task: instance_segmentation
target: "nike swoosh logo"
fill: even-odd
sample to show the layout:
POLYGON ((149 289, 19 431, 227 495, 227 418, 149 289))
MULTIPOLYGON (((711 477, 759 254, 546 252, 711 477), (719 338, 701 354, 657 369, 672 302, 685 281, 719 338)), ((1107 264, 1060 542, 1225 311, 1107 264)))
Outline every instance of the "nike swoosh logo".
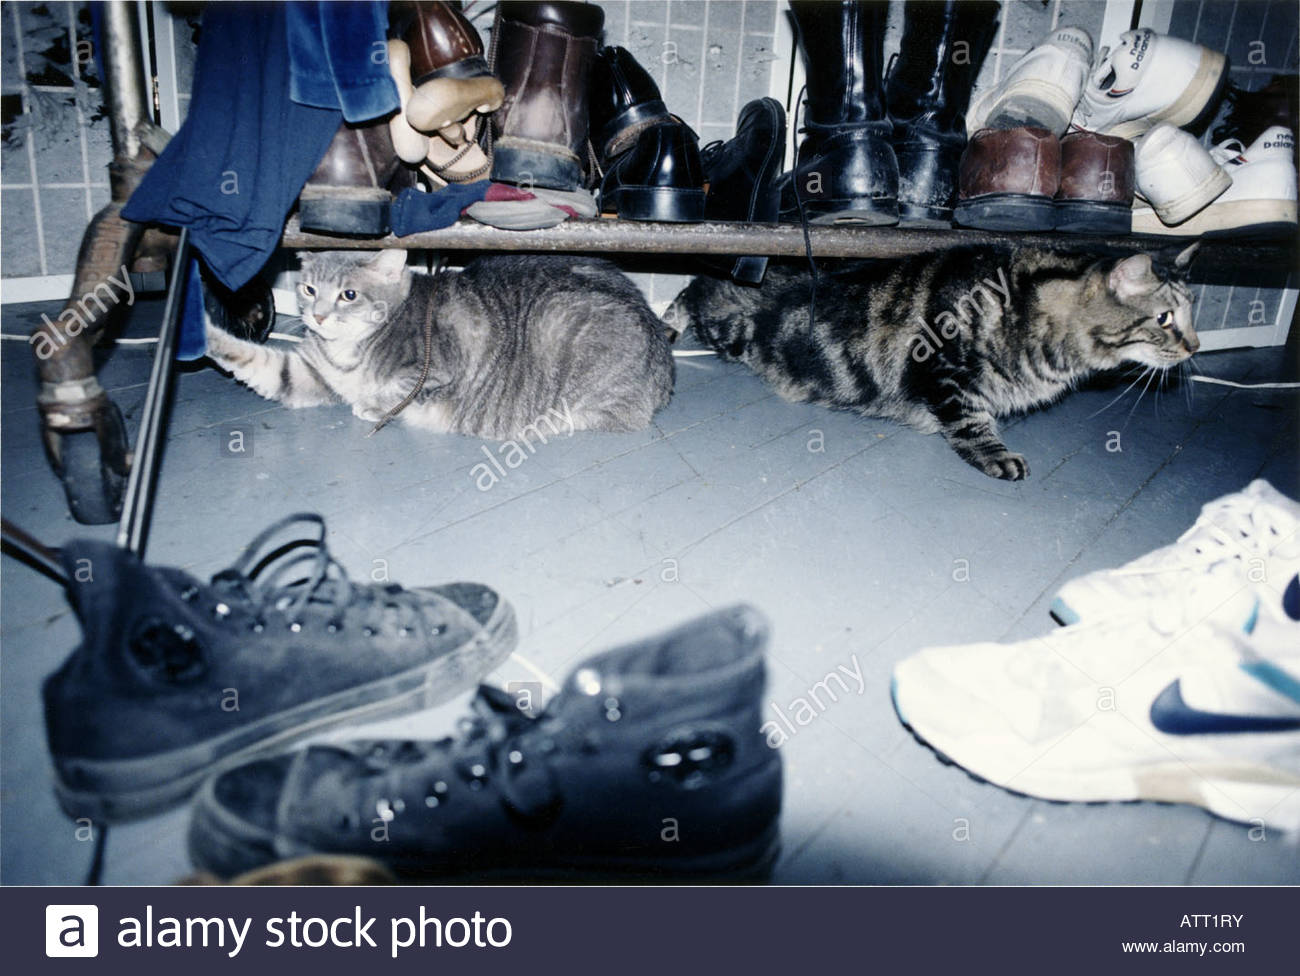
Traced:
POLYGON ((1192 708, 1182 699, 1180 679, 1176 679, 1163 689, 1153 702, 1150 711, 1150 720, 1156 729, 1166 734, 1181 735, 1282 732, 1300 730, 1300 719, 1281 716, 1242 715, 1208 712, 1192 708))

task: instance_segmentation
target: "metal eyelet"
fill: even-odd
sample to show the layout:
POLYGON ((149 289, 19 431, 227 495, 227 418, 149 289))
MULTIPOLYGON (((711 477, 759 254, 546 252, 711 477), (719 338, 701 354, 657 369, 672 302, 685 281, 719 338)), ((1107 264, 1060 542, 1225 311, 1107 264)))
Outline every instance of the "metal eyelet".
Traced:
POLYGON ((376 631, 372 628, 368 626, 364 627, 362 632, 364 637, 371 637, 375 636, 376 631))
POLYGON ((223 619, 231 614, 231 610, 229 606, 223 602, 218 602, 212 609, 213 616, 218 619, 223 619))
POLYGON ((302 624, 298 621, 293 621, 288 624, 288 630, 294 633, 298 633, 302 631, 302 624))
POLYGON ((266 629, 262 621, 255 621, 250 625, 249 630, 254 633, 261 633, 266 629))

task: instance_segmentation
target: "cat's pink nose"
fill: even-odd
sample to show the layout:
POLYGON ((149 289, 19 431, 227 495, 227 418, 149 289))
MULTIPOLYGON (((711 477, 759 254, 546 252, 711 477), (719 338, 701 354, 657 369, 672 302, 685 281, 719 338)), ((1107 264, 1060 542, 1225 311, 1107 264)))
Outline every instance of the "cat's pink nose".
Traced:
POLYGON ((323 324, 325 320, 326 316, 320 315, 315 315, 314 318, 318 324, 323 324))

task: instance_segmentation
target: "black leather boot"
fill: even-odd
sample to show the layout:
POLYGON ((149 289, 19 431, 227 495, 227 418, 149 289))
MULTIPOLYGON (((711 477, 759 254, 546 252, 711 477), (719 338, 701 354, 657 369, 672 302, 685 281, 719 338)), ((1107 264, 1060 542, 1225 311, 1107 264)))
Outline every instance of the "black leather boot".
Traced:
POLYGON ((498 6, 497 35, 492 39, 493 67, 505 86, 504 103, 492 116, 494 138, 492 180, 562 190, 576 190, 581 183, 588 138, 588 91, 592 64, 596 56, 605 14, 596 4, 560 2, 503 2, 498 6))
POLYGON ((900 50, 889 71, 886 86, 887 109, 893 125, 893 143, 899 170, 899 222, 909 226, 950 226, 956 193, 959 162, 966 142, 965 117, 974 83, 993 38, 1000 4, 983 0, 911 0, 906 4, 900 50))
POLYGON ((806 70, 807 88, 805 131, 794 170, 782 178, 781 219, 798 222, 801 210, 815 224, 845 220, 876 225, 897 223, 898 172, 882 90, 882 55, 888 8, 883 2, 828 2, 821 0, 791 0, 791 9, 806 70))
POLYGON ((703 169, 696 135, 681 119, 670 114, 653 79, 628 51, 620 47, 607 47, 600 53, 592 74, 590 121, 591 135, 603 174, 600 191, 602 209, 626 219, 688 222, 704 220, 705 197, 703 169))
MULTIPOLYGON (((730 140, 709 145, 701 152, 708 186, 705 213, 707 221, 776 223, 779 216, 780 193, 776 181, 784 160, 786 121, 784 108, 774 98, 760 98, 746 104, 739 115, 735 137, 730 140)), ((761 256, 744 256, 705 262, 730 274, 734 280, 754 284, 762 281, 769 259, 761 256)))

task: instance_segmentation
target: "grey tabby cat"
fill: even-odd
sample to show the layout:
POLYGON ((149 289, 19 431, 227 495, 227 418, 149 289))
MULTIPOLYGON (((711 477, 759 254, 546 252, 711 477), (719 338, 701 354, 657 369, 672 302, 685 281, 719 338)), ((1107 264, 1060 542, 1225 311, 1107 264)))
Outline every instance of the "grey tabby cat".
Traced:
POLYGON ((677 298, 664 320, 679 331, 693 325, 700 339, 725 358, 742 361, 791 401, 807 401, 894 419, 926 432, 941 432, 961 458, 992 477, 1016 481, 1029 475, 1025 458, 1010 451, 998 435, 995 419, 1049 402, 1089 374, 1134 362, 1161 371, 1191 356, 1200 345, 1192 324, 1190 293, 1180 278, 1192 258, 1193 244, 1167 268, 1145 253, 1121 259, 1055 252, 1025 246, 967 247, 895 260, 856 262, 820 275, 814 327, 809 327, 810 274, 804 266, 773 267, 759 289, 710 278, 696 278, 677 298))
POLYGON ((296 408, 343 401, 361 418, 378 422, 418 384, 424 361, 426 312, 434 306, 431 370, 421 391, 401 416, 408 422, 434 430, 499 439, 514 438, 553 416, 571 430, 632 431, 648 426, 655 411, 669 402, 675 371, 664 327, 633 283, 608 262, 549 256, 496 256, 474 260, 461 271, 435 277, 406 270, 406 251, 389 249, 373 255, 359 252, 303 252, 299 302, 307 333, 294 348, 256 345, 207 325, 208 356, 258 393, 296 408))

